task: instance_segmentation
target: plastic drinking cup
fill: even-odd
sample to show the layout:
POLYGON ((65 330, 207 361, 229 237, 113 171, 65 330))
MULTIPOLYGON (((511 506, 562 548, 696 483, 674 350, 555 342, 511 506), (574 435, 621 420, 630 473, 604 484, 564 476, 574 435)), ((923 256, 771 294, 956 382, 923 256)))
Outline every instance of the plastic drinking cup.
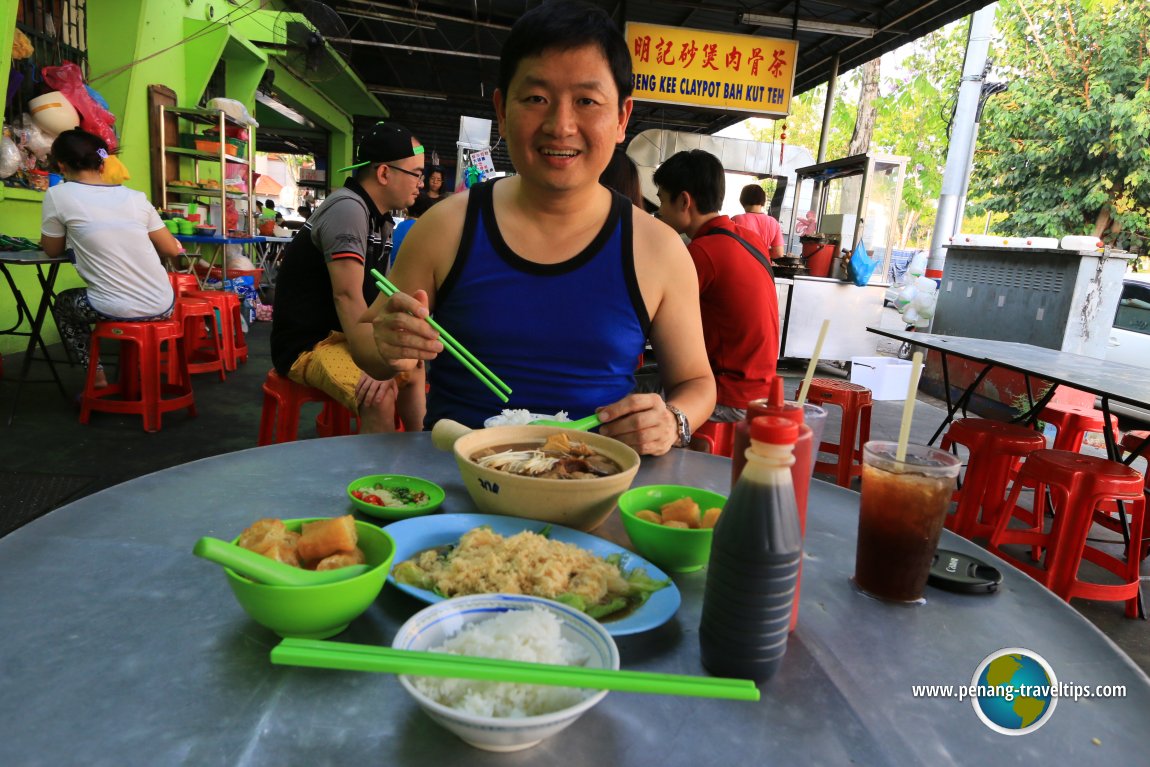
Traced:
POLYGON ((921 603, 932 560, 961 465, 960 459, 947 452, 922 445, 908 445, 904 460, 898 460, 896 442, 872 441, 864 444, 860 510, 854 582, 864 593, 886 600, 907 603, 921 603))

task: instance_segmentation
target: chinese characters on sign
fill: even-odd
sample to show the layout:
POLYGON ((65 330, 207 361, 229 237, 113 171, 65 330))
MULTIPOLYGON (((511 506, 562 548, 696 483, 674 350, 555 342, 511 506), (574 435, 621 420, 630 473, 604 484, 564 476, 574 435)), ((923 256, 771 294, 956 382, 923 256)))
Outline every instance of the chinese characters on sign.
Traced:
POLYGON ((638 100, 750 112, 768 116, 784 116, 788 114, 794 83, 797 41, 731 34, 630 22, 626 25, 626 36, 630 46, 633 68, 634 98, 638 100))

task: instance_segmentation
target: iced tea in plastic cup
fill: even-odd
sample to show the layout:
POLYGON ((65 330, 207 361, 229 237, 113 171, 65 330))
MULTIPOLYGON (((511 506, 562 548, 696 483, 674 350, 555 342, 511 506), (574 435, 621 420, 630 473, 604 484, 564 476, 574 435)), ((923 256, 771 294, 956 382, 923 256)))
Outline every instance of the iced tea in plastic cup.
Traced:
POLYGON ((922 602, 929 571, 961 465, 959 459, 950 453, 926 446, 909 444, 903 462, 897 459, 897 442, 871 441, 864 444, 860 510, 854 582, 865 593, 884 600, 909 603, 922 602))

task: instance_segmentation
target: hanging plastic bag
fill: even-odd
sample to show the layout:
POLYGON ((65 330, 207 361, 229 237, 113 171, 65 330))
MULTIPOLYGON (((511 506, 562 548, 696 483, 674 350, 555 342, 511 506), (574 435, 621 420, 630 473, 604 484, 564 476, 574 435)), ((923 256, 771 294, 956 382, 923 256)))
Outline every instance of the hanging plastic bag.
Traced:
POLYGON ((104 140, 110 153, 114 153, 118 147, 118 141, 113 128, 115 116, 99 105, 88 92, 80 69, 74 62, 67 62, 59 66, 42 68, 42 77, 48 85, 64 94, 70 103, 81 115, 80 127, 84 130, 98 136, 104 140))
POLYGON ((6 134, 0 141, 0 178, 8 178, 14 174, 20 169, 22 160, 20 149, 14 140, 6 134))
POLYGON ((858 286, 862 287, 867 285, 877 265, 877 260, 872 258, 867 253, 863 242, 861 238, 850 257, 849 272, 851 281, 858 286))

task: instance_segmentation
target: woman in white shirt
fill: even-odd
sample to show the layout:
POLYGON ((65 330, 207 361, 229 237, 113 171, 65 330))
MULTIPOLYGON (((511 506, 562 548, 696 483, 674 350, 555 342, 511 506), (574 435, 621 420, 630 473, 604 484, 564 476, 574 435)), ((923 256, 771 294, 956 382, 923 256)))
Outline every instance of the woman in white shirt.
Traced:
MULTIPOLYGON (((61 291, 56 298, 54 314, 65 348, 87 368, 89 362, 89 341, 92 324, 98 321, 151 321, 169 318, 174 308, 175 296, 160 257, 174 259, 183 251, 178 241, 170 234, 143 193, 118 185, 105 184, 100 176, 109 151, 103 139, 76 128, 62 133, 53 142, 51 154, 67 182, 49 188, 43 204, 41 248, 50 255, 60 255, 68 245, 75 251, 75 268, 88 286, 61 291)), ((108 384, 97 359, 96 386, 108 384)))

